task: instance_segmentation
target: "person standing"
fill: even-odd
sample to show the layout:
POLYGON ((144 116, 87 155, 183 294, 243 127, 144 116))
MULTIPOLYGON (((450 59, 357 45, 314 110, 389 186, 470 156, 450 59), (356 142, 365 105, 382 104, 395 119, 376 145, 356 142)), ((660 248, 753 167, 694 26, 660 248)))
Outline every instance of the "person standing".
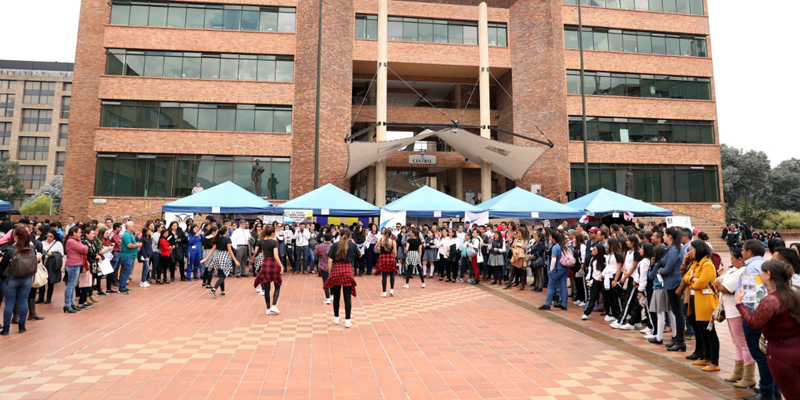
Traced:
POLYGON ((715 281, 725 314, 728 327, 735 350, 735 366, 732 375, 724 380, 733 383, 736 388, 748 388, 756 385, 755 376, 756 364, 748 349, 744 334, 741 315, 736 307, 735 296, 736 289, 741 278, 745 266, 741 248, 734 248, 731 254, 731 266, 723 271, 715 281))
POLYGON ((142 245, 139 250, 139 256, 142 262, 142 271, 140 287, 150 287, 149 278, 150 270, 152 265, 151 260, 153 259, 152 242, 151 244, 152 236, 151 230, 146 227, 142 231, 140 240, 142 245))
POLYGON ((521 284, 519 290, 524 290, 527 279, 527 269, 528 265, 527 260, 527 248, 529 237, 527 229, 523 227, 524 228, 515 228, 516 230, 511 243, 511 257, 509 261, 511 266, 509 279, 504 289, 509 289, 516 278, 521 284))
POLYGON ((415 272, 419 273, 422 284, 422 288, 425 288, 425 275, 422 271, 421 260, 422 246, 422 242, 419 238, 420 232, 416 229, 411 229, 410 236, 406 243, 406 264, 405 277, 406 283, 402 288, 409 289, 409 281, 411 277, 415 272))
POLYGON ((167 276, 167 270, 172 268, 172 257, 171 252, 173 248, 167 239, 168 234, 167 228, 163 228, 160 235, 159 244, 159 252, 160 256, 159 258, 158 269, 156 272, 156 284, 170 284, 170 281, 167 276))
POLYGON ((32 276, 36 271, 36 250, 31 244, 30 234, 26 228, 17 228, 13 231, 11 240, 3 246, 3 256, 0 262, 0 275, 3 281, 3 293, 6 300, 3 316, 3 326, 0 335, 9 335, 11 321, 15 305, 18 309, 18 328, 20 333, 26 332, 26 318, 28 314, 28 298, 31 291, 32 276), (24 271, 11 265, 21 266, 33 266, 32 273, 28 274, 24 271))
POLYGON ((396 242, 392 239, 392 235, 388 231, 384 231, 383 235, 376 245, 376 249, 379 251, 379 255, 377 265, 377 270, 382 274, 382 292, 380 296, 384 298, 387 296, 386 290, 387 278, 390 278, 390 296, 394 297, 394 283, 395 279, 394 275, 397 269, 396 266, 396 242))
POLYGON ((133 233, 135 230, 135 225, 133 221, 128 221, 126 224, 126 231, 122 234, 121 245, 120 262, 122 266, 122 277, 121 275, 119 290, 120 294, 127 294, 131 293, 131 290, 127 288, 128 279, 133 271, 134 262, 137 256, 139 248, 142 248, 142 243, 138 243, 133 233))
POLYGON ((315 249, 314 255, 318 263, 318 273, 323 282, 323 289, 325 297, 325 301, 324 302, 326 305, 331 304, 332 298, 329 289, 324 288, 326 282, 329 276, 328 261, 328 257, 332 243, 332 237, 331 233, 327 232, 322 235, 323 241, 315 249))
POLYGON ((188 234, 187 237, 188 256, 187 269, 187 278, 189 282, 199 279, 200 275, 202 274, 200 261, 203 257, 203 247, 202 243, 203 237, 201 233, 200 233, 196 224, 192 224, 187 229, 188 234))
POLYGON ((668 351, 686 351, 686 346, 684 334, 685 326, 685 320, 683 312, 683 301, 681 296, 676 291, 680 285, 682 280, 680 269, 685 254, 681 246, 681 232, 674 227, 666 230, 664 237, 664 242, 668 247, 665 254, 661 259, 658 275, 663 278, 663 286, 667 293, 669 304, 669 308, 674 315, 675 321, 673 328, 673 340, 667 348, 668 351))
POLYGON ((553 297, 556 293, 556 288, 560 289, 560 298, 564 300, 559 308, 565 311, 567 310, 566 299, 568 290, 566 284, 568 276, 568 269, 560 263, 561 256, 563 251, 569 251, 568 247, 567 249, 563 234, 556 230, 551 232, 551 239, 554 245, 551 249, 551 259, 549 264, 550 285, 549 283, 545 304, 538 309, 543 310, 550 310, 550 307, 553 302, 553 297))
POLYGON ((308 247, 311 234, 304 223, 300 223, 297 230, 294 235, 295 243, 295 249, 296 273, 307 274, 307 269, 311 269, 309 265, 310 261, 308 257, 308 247))
POLYGON ((74 313, 81 310, 75 306, 75 293, 78 283, 79 276, 81 269, 85 267, 86 263, 86 256, 88 252, 88 247, 82 244, 80 240, 81 233, 78 226, 74 226, 68 231, 65 248, 66 248, 66 254, 65 269, 67 273, 67 282, 65 290, 65 305, 63 309, 65 313, 74 313))
POLYGON ((711 253, 710 248, 701 240, 695 240, 690 243, 689 251, 686 255, 686 262, 691 264, 689 270, 684 276, 684 282, 690 291, 689 316, 690 322, 694 323, 697 336, 696 351, 686 359, 694 360, 693 365, 705 367, 701 370, 708 372, 719 371, 719 341, 714 324, 710 324, 712 314, 719 304, 719 300, 713 283, 716 278, 716 269, 710 259, 711 253), (710 325, 711 330, 707 329, 710 325))
MULTIPOLYGON (((120 268, 121 258, 120 259, 121 248, 122 228, 123 230, 122 224, 118 222, 112 224, 112 230, 108 232, 108 236, 109 242, 113 245, 112 252, 111 265, 114 271, 106 276, 106 282, 107 288, 106 293, 119 293, 112 286, 119 286, 119 281, 118 276, 120 268)), ((69 238, 69 233, 67 235, 69 238)))
POLYGON ((357 285, 353 277, 353 262, 360 252, 351 239, 351 232, 345 228, 340 229, 341 240, 332 246, 328 255, 328 265, 330 272, 329 278, 322 288, 332 289, 333 295, 333 307, 334 313, 333 324, 337 325, 340 323, 339 310, 340 301, 343 291, 345 307, 345 322, 344 327, 349 329, 352 325, 351 318, 352 301, 351 297, 357 297, 356 288, 357 285))
POLYGON ((275 238, 275 230, 272 226, 263 230, 260 238, 255 247, 255 253, 262 253, 263 261, 254 283, 254 287, 260 285, 264 294, 266 305, 266 315, 276 315, 280 312, 277 306, 280 290, 282 283, 282 268, 278 255, 278 244, 275 238), (271 282, 274 286, 274 297, 270 300, 270 286, 271 282))
MULTIPOLYGON (((203 260, 207 259, 213 247, 216 236, 218 229, 216 226, 211 226, 205 234, 202 240, 202 250, 203 248, 202 257, 203 260)), ((201 261, 201 264, 203 272, 203 280, 202 285, 205 289, 209 289, 211 286, 211 282, 213 278, 213 270, 207 266, 207 264, 201 261)))
POLYGON ((225 297, 225 277, 231 273, 232 262, 239 266, 240 264, 233 252, 230 238, 227 237, 227 228, 223 226, 218 231, 212 248, 209 254, 205 259, 200 262, 204 263, 209 260, 208 268, 217 271, 218 279, 215 285, 208 290, 215 299, 218 296, 225 297), (217 288, 221 289, 221 293, 217 294, 216 291, 217 288))
POLYGON ((43 245, 43 263, 48 271, 48 284, 44 287, 39 288, 39 299, 35 302, 39 303, 50 304, 51 302, 55 284, 60 282, 62 275, 61 271, 63 263, 64 249, 62 243, 55 238, 55 231, 50 230, 45 234, 46 239, 43 245))
POLYGON ((195 187, 192 189, 191 194, 196 194, 201 192, 204 191, 204 188, 202 187, 200 182, 197 182, 195 187))
POLYGON ((234 269, 234 273, 237 278, 242 277, 247 277, 249 276, 245 267, 247 261, 249 249, 250 232, 247 228, 247 222, 243 219, 238 222, 237 229, 230 235, 231 245, 234 250, 235 257, 238 262, 238 267, 234 269))

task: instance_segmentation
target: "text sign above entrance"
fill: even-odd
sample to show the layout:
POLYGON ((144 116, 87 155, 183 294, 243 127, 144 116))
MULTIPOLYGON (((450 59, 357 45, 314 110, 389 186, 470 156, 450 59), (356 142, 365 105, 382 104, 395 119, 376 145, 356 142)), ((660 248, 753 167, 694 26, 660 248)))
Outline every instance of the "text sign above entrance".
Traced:
POLYGON ((426 165, 436 165, 436 156, 420 155, 409 155, 409 164, 426 165))

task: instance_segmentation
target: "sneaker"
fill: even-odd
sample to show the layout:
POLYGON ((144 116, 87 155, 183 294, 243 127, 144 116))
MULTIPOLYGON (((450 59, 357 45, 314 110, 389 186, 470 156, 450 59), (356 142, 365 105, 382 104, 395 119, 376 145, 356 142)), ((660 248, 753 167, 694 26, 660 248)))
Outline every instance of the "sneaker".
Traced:
POLYGON ((583 314, 581 318, 581 320, 587 320, 590 318, 588 317, 590 316, 583 314))
POLYGON ((462 278, 458 278, 456 281, 456 282, 461 283, 465 282, 464 281, 462 278))
POLYGON ((219 297, 225 297, 226 295, 227 294, 223 292, 223 293, 218 294, 219 297))
POLYGON ((574 303, 572 304, 576 305, 580 305, 581 302, 577 300, 572 302, 574 303))
POLYGON ((346 319, 345 322, 344 327, 346 328, 350 328, 352 325, 352 323, 350 319, 346 319))
POLYGON ((101 291, 96 293, 98 296, 106 296, 108 295, 104 292, 101 291))
POLYGON ((278 314, 280 313, 279 309, 275 306, 273 305, 270 309, 273 314, 278 314))
POLYGON ((640 333, 644 334, 648 334, 652 332, 651 331, 649 327, 643 329, 642 330, 641 328, 640 333))
POLYGON ((334 317, 332 321, 333 324, 335 325, 339 325, 340 323, 340 318, 338 317, 334 317))
POLYGON ((636 323, 635 325, 634 323, 634 328, 637 329, 642 329, 643 325, 640 323, 636 323))
POLYGON ((384 292, 380 294, 380 297, 383 298, 387 297, 386 293, 384 292))
POLYGON ((106 293, 109 294, 115 294, 120 293, 113 289, 110 290, 107 290, 106 293))
POLYGON ((422 288, 425 288, 426 286, 426 284, 424 283, 422 283, 422 288))
POLYGON ((606 316, 604 319, 605 322, 610 322, 608 323, 613 322, 617 320, 613 317, 611 316, 606 316))
POLYGON ((586 302, 582 302, 582 301, 577 305, 582 308, 586 308, 588 304, 586 302))
POLYGON ((406 285, 403 285, 404 290, 405 289, 409 289, 409 285, 408 284, 404 284, 406 285))
POLYGON ((265 313, 265 314, 269 316, 270 315, 272 315, 272 313, 270 309, 267 309, 265 313))
POLYGON ((656 339, 657 337, 657 336, 652 334, 648 334, 644 336, 644 339, 648 339, 646 340, 652 339, 656 339))
POLYGON ((330 298, 326 298, 324 302, 325 305, 329 305, 331 304, 331 300, 330 298))
POLYGON ((148 282, 144 282, 145 287, 149 287, 152 285, 148 282))
POLYGON ((210 290, 209 288, 209 291, 213 298, 216 298, 217 296, 215 289, 211 288, 210 290))
POLYGON ((620 326, 619 329, 624 330, 635 330, 635 326, 628 323, 625 324, 620 326))
POLYGON ((392 297, 394 297, 394 289, 390 289, 389 295, 392 297))
POLYGON ((616 321, 612 323, 611 322, 610 327, 613 329, 620 329, 621 325, 617 322, 616 321))
POLYGON ((144 282, 142 282, 138 285, 143 288, 146 287, 144 282))
POLYGON ((126 295, 131 293, 132 292, 131 290, 126 288, 125 290, 122 290, 118 293, 126 295))
POLYGON ((538 308, 540 310, 551 310, 551 307, 547 305, 543 305, 538 308))

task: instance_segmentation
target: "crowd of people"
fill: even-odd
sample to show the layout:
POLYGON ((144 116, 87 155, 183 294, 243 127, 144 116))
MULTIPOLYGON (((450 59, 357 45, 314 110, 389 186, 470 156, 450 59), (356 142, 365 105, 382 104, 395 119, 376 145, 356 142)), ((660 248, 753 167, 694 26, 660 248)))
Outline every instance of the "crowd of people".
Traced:
POLYGON ((706 372, 720 371, 720 343, 715 326, 725 320, 732 337, 737 364, 728 381, 741 388, 759 386, 757 400, 800 392, 800 244, 786 245, 780 236, 746 238, 741 226, 732 225, 725 234, 731 253, 731 266, 723 266, 705 233, 661 224, 649 230, 631 225, 571 226, 565 221, 556 227, 529 227, 512 222, 469 226, 435 225, 383 227, 372 224, 335 225, 263 223, 259 220, 217 221, 211 215, 199 224, 187 219, 184 230, 177 222, 147 221, 141 229, 129 218, 82 223, 71 220, 64 229, 59 222, 21 220, 16 223, 7 220, 0 223, 0 272, 6 301, 2 334, 9 335, 9 326, 15 322, 24 333, 27 319, 44 319, 36 311, 36 304, 50 304, 57 284, 65 281, 63 313, 86 311, 107 294, 130 294, 135 261, 141 263, 140 288, 196 280, 215 298, 225 297, 225 278, 253 276, 257 293, 265 297, 266 315, 276 315, 284 274, 318 274, 323 281, 323 303, 333 304, 334 324, 340 324, 340 302, 344 300, 344 327, 351 327, 352 297, 356 296, 356 276, 381 274, 382 298, 395 296, 395 276, 405 279, 404 289, 416 278, 423 289, 427 278, 452 283, 485 284, 524 291, 529 279, 532 292, 547 292, 540 310, 567 309, 570 302, 583 310, 581 320, 588 320, 594 312, 602 313, 610 329, 640 331, 652 345, 663 345, 665 351, 693 352, 685 357, 706 372), (767 292, 758 306, 742 303, 742 275, 760 275, 767 292), (31 287, 32 277, 14 276, 25 257, 37 257, 48 272, 47 282, 35 289, 31 287), (768 353, 760 347, 759 341, 769 343, 768 353), (767 251, 772 255, 770 262, 763 259, 767 251), (758 368, 760 383, 754 378, 758 368))

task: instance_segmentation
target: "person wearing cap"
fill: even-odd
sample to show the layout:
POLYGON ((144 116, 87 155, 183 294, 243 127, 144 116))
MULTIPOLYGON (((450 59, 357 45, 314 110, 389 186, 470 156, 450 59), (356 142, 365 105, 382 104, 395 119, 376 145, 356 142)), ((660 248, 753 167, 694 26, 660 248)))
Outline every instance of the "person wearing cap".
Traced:
POLYGON ((248 259, 249 247, 249 241, 251 237, 247 222, 247 221, 243 219, 239 221, 238 226, 230 236, 232 249, 234 249, 235 257, 239 262, 234 271, 235 277, 249 277, 246 267, 246 263, 248 259))

